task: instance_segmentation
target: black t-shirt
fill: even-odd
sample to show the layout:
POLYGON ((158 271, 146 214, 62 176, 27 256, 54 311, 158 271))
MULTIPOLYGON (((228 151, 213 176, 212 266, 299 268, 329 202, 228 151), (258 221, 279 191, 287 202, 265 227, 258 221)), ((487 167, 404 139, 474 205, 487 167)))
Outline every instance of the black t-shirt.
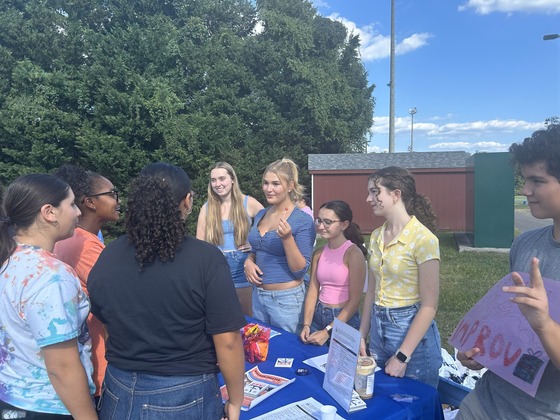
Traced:
POLYGON ((218 371, 216 354, 211 335, 238 330, 246 324, 231 277, 229 265, 221 252, 214 246, 189 236, 185 238, 173 261, 164 262, 157 260, 140 271, 135 258, 135 247, 128 243, 128 236, 124 235, 107 245, 88 276, 88 286, 93 314, 105 324, 109 335, 106 347, 106 358, 113 366, 125 370, 163 375, 195 375, 218 371))

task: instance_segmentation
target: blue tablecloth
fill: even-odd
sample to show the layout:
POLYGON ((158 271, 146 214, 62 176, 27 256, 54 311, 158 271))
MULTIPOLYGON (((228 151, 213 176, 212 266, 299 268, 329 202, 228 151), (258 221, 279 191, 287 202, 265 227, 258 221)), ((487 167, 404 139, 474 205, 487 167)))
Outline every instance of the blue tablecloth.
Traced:
MULTIPOLYGON (((291 403, 311 397, 324 404, 337 406, 337 414, 344 418, 357 419, 392 419, 396 420, 413 419, 438 420, 444 418, 437 390, 423 383, 407 378, 393 378, 380 371, 375 374, 374 398, 365 400, 368 408, 349 414, 322 388, 324 373, 303 363, 306 359, 328 353, 328 347, 303 344, 296 335, 290 333, 277 328, 271 327, 282 334, 270 339, 268 357, 266 361, 255 364, 246 363, 246 371, 258 364, 260 370, 264 373, 269 373, 289 378, 295 377, 296 381, 271 396, 247 412, 241 412, 241 419, 250 419, 291 403), (294 358, 294 362, 291 368, 275 368, 274 365, 278 357, 285 357, 294 358), (411 403, 394 401, 390 396, 395 394, 405 394, 419 397, 411 403), (310 373, 305 376, 296 376, 297 368, 307 368, 310 373)), ((258 321, 248 318, 249 323, 258 321)))

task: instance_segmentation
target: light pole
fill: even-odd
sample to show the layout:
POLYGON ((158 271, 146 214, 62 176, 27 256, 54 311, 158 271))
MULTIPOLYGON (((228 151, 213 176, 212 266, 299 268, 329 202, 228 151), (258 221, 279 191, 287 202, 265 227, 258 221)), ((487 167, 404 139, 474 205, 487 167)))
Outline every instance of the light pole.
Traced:
POLYGON ((417 108, 416 107, 412 107, 414 108, 409 109, 409 113, 411 116, 411 137, 409 151, 412 152, 413 152, 413 132, 414 120, 414 116, 417 112, 417 108))
POLYGON ((390 50, 390 83, 389 81, 390 94, 389 127, 389 153, 394 153, 395 141, 395 102, 395 0, 391 0, 391 27, 390 50))
POLYGON ((543 40, 553 40, 559 38, 560 38, 560 34, 548 34, 543 36, 543 40))

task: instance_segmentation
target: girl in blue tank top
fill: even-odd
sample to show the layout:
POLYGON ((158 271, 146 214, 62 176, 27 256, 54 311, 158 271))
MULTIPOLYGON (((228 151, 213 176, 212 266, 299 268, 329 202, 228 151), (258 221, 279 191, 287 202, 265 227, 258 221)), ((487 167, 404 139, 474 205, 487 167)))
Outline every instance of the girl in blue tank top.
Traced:
POLYGON ((211 171, 208 187, 208 200, 200 210, 197 227, 197 238, 216 245, 224 254, 230 266, 231 273, 238 297, 245 315, 252 316, 252 291, 251 284, 247 281, 244 271, 244 264, 251 249, 247 239, 253 217, 264 207, 255 199, 241 192, 236 174, 232 166, 225 162, 218 162, 211 171))

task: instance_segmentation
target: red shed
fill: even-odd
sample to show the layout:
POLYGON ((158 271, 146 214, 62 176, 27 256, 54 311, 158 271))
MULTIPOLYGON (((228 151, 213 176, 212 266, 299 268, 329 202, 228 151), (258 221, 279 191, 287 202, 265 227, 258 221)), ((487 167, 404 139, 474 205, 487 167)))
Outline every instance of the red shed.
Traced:
POLYGON ((474 168, 472 156, 466 152, 410 152, 405 153, 331 154, 312 154, 308 156, 308 168, 311 176, 312 206, 314 214, 323 202, 338 199, 348 202, 353 210, 354 220, 361 228, 363 233, 370 233, 382 224, 383 220, 372 215, 371 207, 366 203, 368 176, 377 170, 389 166, 400 166, 408 169, 413 175, 416 181, 417 191, 425 195, 430 199, 438 220, 439 230, 462 231, 473 231, 473 214, 474 168))

